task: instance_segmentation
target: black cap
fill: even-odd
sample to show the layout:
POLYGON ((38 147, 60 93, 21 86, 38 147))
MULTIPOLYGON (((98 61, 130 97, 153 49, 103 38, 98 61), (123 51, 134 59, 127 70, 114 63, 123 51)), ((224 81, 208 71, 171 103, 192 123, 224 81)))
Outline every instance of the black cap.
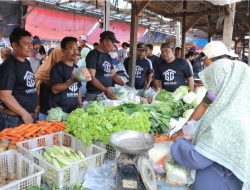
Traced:
POLYGON ((116 38, 114 33, 110 31, 105 31, 101 33, 100 36, 101 40, 108 39, 112 41, 114 43, 120 43, 116 38))
POLYGON ((147 49, 146 44, 142 43, 138 43, 137 45, 137 49, 141 49, 146 51, 147 49))

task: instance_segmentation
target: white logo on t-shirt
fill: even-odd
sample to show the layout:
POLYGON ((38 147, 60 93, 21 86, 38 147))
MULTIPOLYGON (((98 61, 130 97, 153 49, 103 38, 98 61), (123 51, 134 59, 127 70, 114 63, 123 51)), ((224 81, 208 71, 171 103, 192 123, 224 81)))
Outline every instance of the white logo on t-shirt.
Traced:
POLYGON ((69 90, 73 91, 71 92, 76 92, 78 89, 77 83, 78 82, 74 83, 69 87, 69 90))
POLYGON ((103 64, 104 70, 104 72, 110 73, 111 71, 111 64, 109 62, 105 61, 103 64))
POLYGON ((177 73, 173 70, 169 69, 162 74, 165 76, 165 80, 167 81, 171 81, 174 80, 174 74, 177 73))
POLYGON ((141 75, 141 74, 144 69, 142 67, 138 66, 136 66, 135 76, 136 75, 141 75))
POLYGON ((24 80, 26 80, 26 86, 29 87, 35 87, 35 85, 34 74, 32 72, 28 71, 26 71, 26 73, 24 77, 24 80))

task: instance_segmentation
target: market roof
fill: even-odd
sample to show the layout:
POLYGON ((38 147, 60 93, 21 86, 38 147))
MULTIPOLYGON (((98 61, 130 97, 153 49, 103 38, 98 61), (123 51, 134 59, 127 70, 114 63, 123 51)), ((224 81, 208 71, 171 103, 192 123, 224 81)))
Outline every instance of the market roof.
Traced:
MULTIPOLYGON (((139 24, 145 26, 152 31, 161 32, 169 34, 175 34, 175 29, 176 21, 182 22, 182 17, 184 13, 187 17, 186 29, 195 28, 200 29, 206 32, 211 36, 216 33, 222 33, 223 27, 223 18, 229 11, 229 6, 220 6, 232 2, 237 2, 235 19, 234 36, 240 36, 245 35, 249 32, 250 18, 248 1, 240 0, 192 0, 186 1, 187 6, 186 10, 183 10, 183 1, 163 0, 136 0, 136 2, 144 2, 145 6, 139 17, 139 24)), ((34 0, 30 1, 22 0, 22 3, 38 6, 44 5, 42 6, 49 8, 54 8, 68 12, 73 11, 74 13, 82 15, 87 14, 97 17, 101 17, 103 13, 104 0, 52 0, 34 0)), ((130 3, 133 0, 110 0, 111 3, 110 20, 118 20, 126 22, 131 22, 131 7, 130 3)))
MULTIPOLYGON (((192 1, 186 1, 187 5, 186 10, 183 10, 183 1, 160 0, 156 1, 150 0, 144 10, 149 10, 155 13, 157 13, 165 17, 170 18, 181 21, 184 13, 187 17, 187 21, 186 25, 188 29, 192 27, 205 31, 212 34, 217 33, 222 33, 223 29, 223 24, 224 16, 229 13, 229 7, 226 3, 230 2, 230 0, 214 0, 204 1, 206 0, 192 1), (225 6, 219 6, 223 4, 225 6)), ((231 0, 232 1, 237 2, 236 7, 234 35, 243 35, 248 33, 250 28, 249 27, 250 23, 249 2, 247 1, 231 0)))

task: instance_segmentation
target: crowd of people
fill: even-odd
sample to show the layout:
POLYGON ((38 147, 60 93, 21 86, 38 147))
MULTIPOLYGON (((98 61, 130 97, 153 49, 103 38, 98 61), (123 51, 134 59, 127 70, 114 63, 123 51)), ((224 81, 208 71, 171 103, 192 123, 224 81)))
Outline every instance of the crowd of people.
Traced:
MULTIPOLYGON (((105 31, 100 34, 99 42, 94 44, 92 50, 87 43, 87 36, 81 35, 78 39, 74 37, 64 37, 61 42, 61 47, 49 49, 47 55, 45 51, 39 36, 33 36, 27 31, 20 28, 15 28, 10 35, 10 42, 12 49, 6 47, 1 49, 1 56, 4 61, 0 68, 0 73, 2 77, 0 84, 0 96, 1 100, 0 117, 6 118, 0 120, 3 124, 0 127, 15 126, 21 123, 31 122, 37 119, 45 119, 48 110, 53 107, 61 107, 64 112, 68 113, 80 106, 81 107, 83 101, 94 101, 102 92, 111 100, 117 99, 111 90, 115 83, 123 86, 129 84, 130 78, 128 74, 131 61, 129 49, 130 44, 123 42, 120 50, 116 44, 120 43, 116 38, 114 33, 110 31, 105 31), (72 74, 76 68, 86 68, 89 76, 92 80, 79 82, 72 74), (9 119, 5 120, 10 116, 17 120, 9 119)), ((189 87, 190 91, 194 90, 194 79, 203 68, 202 63, 201 56, 192 49, 187 53, 185 59, 181 58, 181 47, 174 48, 170 43, 162 43, 160 48, 161 52, 160 57, 153 54, 154 48, 152 44, 138 43, 137 45, 135 73, 135 89, 140 90, 144 90, 150 87, 154 87, 157 92, 163 89, 172 92, 176 90, 179 86, 186 85, 189 87)))

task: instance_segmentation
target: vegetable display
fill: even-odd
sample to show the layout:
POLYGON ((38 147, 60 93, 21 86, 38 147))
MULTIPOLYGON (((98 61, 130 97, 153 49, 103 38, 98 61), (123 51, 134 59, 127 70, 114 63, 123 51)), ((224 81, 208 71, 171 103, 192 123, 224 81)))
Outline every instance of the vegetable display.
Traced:
POLYGON ((8 140, 10 145, 16 145, 17 142, 20 142, 27 139, 36 137, 48 134, 54 133, 59 131, 63 131, 65 127, 63 123, 55 121, 56 122, 48 122, 42 121, 38 121, 35 123, 21 124, 21 125, 14 128, 7 128, 0 132, 0 141, 8 140))
POLYGON ((67 126, 65 130, 80 139, 81 139, 84 144, 89 145, 94 141, 100 140, 101 141, 108 144, 110 135, 116 132, 126 130, 133 130, 138 131, 149 132, 150 128, 149 113, 142 111, 137 111, 130 114, 123 111, 120 111, 119 107, 106 107, 94 101, 86 110, 81 109, 77 109, 70 114, 67 120, 67 126))
POLYGON ((70 165, 71 163, 82 159, 86 157, 84 155, 81 151, 77 151, 77 152, 71 148, 63 146, 57 146, 55 145, 51 147, 45 147, 45 151, 42 153, 41 154, 44 159, 48 162, 55 166, 57 169, 63 168, 70 165))

